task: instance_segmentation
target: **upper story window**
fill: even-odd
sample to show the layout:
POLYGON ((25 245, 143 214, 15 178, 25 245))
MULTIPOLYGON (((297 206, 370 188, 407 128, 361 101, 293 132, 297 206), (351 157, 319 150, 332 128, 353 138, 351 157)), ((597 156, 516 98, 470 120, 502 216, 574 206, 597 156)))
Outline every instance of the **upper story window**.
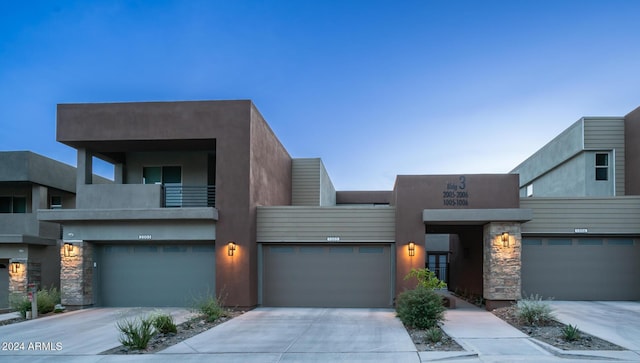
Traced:
POLYGON ((595 153, 595 179, 600 181, 604 181, 608 180, 609 170, 609 153, 595 153))
POLYGON ((0 196, 0 213, 26 213, 26 207, 27 203, 26 197, 20 196, 0 196))
POLYGON ((533 197, 533 184, 528 184, 526 187, 526 196, 529 197, 533 197))
POLYGON ((50 201, 50 209, 61 209, 62 207, 62 197, 60 196, 51 196, 50 201))
POLYGON ((172 184, 181 183, 181 166, 154 166, 152 167, 143 167, 143 184, 172 184))

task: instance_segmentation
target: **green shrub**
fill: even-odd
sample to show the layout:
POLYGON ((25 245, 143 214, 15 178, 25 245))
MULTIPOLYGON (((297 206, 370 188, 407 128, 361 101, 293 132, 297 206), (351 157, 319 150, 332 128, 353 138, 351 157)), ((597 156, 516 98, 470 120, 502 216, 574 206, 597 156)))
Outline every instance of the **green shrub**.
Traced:
POLYGON ((10 295, 10 308, 20 313, 22 318, 26 318, 26 312, 31 310, 31 303, 26 296, 22 294, 17 294, 15 293, 10 295))
POLYGON ((580 332, 577 327, 577 326, 567 325, 562 328, 562 336, 565 341, 574 341, 579 339, 580 337, 580 332))
POLYGON ((226 311, 223 306, 221 299, 217 298, 209 293, 200 298, 195 300, 194 306, 194 310, 204 316, 208 322, 212 322, 216 320, 221 317, 226 316, 226 311))
POLYGON ((396 306, 397 315, 404 324, 410 327, 425 329, 431 328, 437 326, 437 323, 443 320, 445 307, 443 305, 442 297, 432 290, 423 287, 419 287, 402 293, 397 297, 396 306))
MULTIPOLYGON (((60 292, 54 287, 40 290, 37 293, 37 309, 39 314, 45 314, 54 311, 55 305, 60 303, 60 292)), ((18 293, 10 295, 10 307, 20 313, 23 318, 26 318, 26 312, 31 311, 32 305, 26 294, 16 294, 18 293)))
POLYGON ((520 320, 529 325, 534 326, 546 325, 553 320, 553 316, 550 305, 543 301, 541 297, 537 295, 531 295, 530 297, 518 301, 517 306, 517 314, 520 320))
POLYGON ((405 276, 405 280, 415 277, 418 281, 419 285, 427 289, 437 289, 446 288, 447 284, 436 277, 435 273, 426 268, 419 268, 421 269, 412 268, 410 272, 405 276))
POLYGON ((117 329, 121 332, 119 339, 120 343, 125 346, 134 349, 141 350, 146 349, 149 342, 155 333, 152 318, 138 318, 136 319, 127 319, 117 322, 116 325, 117 329))
POLYGON ((45 314, 54 311, 55 305, 60 303, 60 293, 55 287, 51 287, 53 288, 39 290, 37 293, 37 298, 38 314, 45 314))
POLYGON ((159 332, 163 334, 173 333, 177 333, 177 328, 175 324, 172 316, 167 314, 158 314, 151 317, 152 323, 154 328, 159 332))
POLYGON ((443 337, 443 335, 442 330, 438 327, 431 327, 433 328, 429 328, 426 332, 426 336, 425 336, 427 340, 433 343, 437 343, 441 341, 443 337))

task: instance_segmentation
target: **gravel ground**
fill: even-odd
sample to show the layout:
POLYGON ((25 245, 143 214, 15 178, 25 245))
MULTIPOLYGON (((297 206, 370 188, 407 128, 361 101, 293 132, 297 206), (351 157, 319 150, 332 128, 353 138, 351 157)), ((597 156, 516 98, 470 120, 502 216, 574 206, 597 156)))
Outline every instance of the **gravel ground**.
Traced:
POLYGON ((406 327, 407 331, 412 339, 415 346, 418 351, 465 351, 456 341, 451 338, 439 328, 442 333, 442 338, 440 342, 434 343, 431 342, 426 338, 427 334, 427 330, 415 329, 406 327))
POLYGON ((567 341, 563 339, 562 329, 565 325, 554 320, 545 326, 529 326, 521 322, 518 318, 515 306, 512 306, 493 310, 492 313, 529 336, 545 342, 557 348, 565 350, 624 350, 624 348, 609 342, 580 331, 580 338, 574 341, 567 341))
POLYGON ((209 322, 202 317, 198 317, 177 325, 177 333, 161 334, 156 334, 149 343, 147 349, 141 350, 130 349, 122 345, 100 353, 101 355, 122 354, 145 354, 154 353, 165 349, 203 332, 244 313, 244 311, 229 311, 226 316, 220 318, 213 322, 209 322))

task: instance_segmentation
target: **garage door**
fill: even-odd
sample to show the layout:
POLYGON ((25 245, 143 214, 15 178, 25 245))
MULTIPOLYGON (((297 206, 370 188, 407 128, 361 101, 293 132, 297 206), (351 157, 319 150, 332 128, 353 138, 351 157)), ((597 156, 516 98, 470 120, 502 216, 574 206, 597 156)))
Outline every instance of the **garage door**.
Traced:
POLYGON ((538 294, 558 300, 640 300, 640 245, 637 239, 627 238, 524 238, 522 245, 522 285, 523 295, 538 294))
POLYGON ((98 248, 98 263, 97 267, 99 299, 98 304, 102 306, 192 306, 193 300, 203 294, 215 292, 215 252, 214 245, 148 245, 103 245, 98 248))
POLYGON ((317 246, 276 246, 271 245, 263 247, 263 306, 317 307, 389 307, 391 303, 391 258, 389 245, 317 246))
POLYGON ((0 309, 4 309, 9 307, 9 298, 8 300, 9 292, 9 284, 8 265, 8 260, 3 260, 5 261, 0 260, 0 309))

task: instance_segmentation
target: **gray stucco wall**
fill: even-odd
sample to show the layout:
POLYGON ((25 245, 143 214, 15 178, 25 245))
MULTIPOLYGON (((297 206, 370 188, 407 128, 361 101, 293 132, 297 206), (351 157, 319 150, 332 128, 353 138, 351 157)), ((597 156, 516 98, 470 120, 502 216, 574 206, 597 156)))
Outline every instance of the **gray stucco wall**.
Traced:
POLYGON ((583 124, 582 119, 576 122, 523 162, 511 171, 511 173, 520 175, 520 186, 523 187, 541 175, 548 172, 560 164, 571 158, 583 149, 583 124))
MULTIPOLYGON (((586 159, 584 153, 580 153, 562 163, 562 164, 534 180, 533 183, 533 197, 577 196, 585 194, 585 171, 586 159)), ((520 188, 520 197, 526 197, 526 185, 520 188)))
POLYGON ((74 167, 28 151, 16 151, 14 152, 0 152, 0 182, 9 181, 18 181, 31 182, 71 192, 75 191, 76 172, 74 167))

